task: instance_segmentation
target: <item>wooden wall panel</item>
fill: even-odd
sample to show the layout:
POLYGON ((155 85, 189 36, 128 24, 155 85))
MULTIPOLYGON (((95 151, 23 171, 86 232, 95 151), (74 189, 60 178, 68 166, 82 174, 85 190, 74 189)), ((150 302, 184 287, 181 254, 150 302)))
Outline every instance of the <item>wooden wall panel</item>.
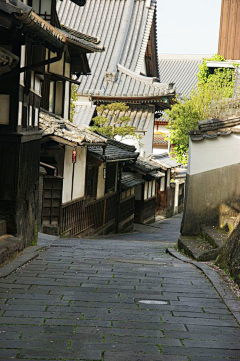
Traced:
POLYGON ((228 60, 232 59, 233 60, 240 60, 240 4, 240 0, 222 0, 222 4, 220 25, 219 40, 219 44, 218 53, 223 56, 228 60))

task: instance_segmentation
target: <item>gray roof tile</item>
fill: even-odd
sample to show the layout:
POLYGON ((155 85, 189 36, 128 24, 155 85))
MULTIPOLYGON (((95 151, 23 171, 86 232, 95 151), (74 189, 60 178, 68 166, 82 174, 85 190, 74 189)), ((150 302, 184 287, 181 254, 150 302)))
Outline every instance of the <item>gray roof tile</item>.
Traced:
POLYGON ((125 190, 134 187, 138 186, 136 185, 144 184, 144 180, 138 177, 133 173, 129 172, 123 172, 121 181, 122 189, 125 190))
POLYGON ((107 142, 107 139, 98 134, 92 132, 86 129, 81 127, 81 128, 77 126, 69 121, 58 116, 52 113, 46 111, 42 109, 40 113, 39 120, 39 126, 43 133, 43 137, 48 136, 54 136, 75 144, 80 145, 83 143, 100 143, 102 144, 107 142))
POLYGON ((91 34, 91 36, 100 38, 105 49, 104 53, 94 53, 89 55, 89 63, 93 74, 87 77, 81 76, 80 79, 81 84, 78 90, 78 94, 89 95, 132 96, 166 95, 172 93, 167 84, 162 85, 153 78, 144 77, 140 75, 144 60, 148 40, 156 9, 156 0, 92 0, 87 2, 85 6, 81 8, 75 5, 69 0, 62 0, 57 6, 60 20, 64 25, 83 33, 91 34))
POLYGON ((108 125, 112 125, 114 117, 120 117, 127 116, 131 119, 128 125, 136 128, 136 130, 140 132, 144 132, 147 131, 152 116, 154 116, 155 109, 154 106, 138 105, 140 106, 134 105, 130 105, 128 110, 124 112, 114 111, 116 112, 105 110, 107 111, 102 112, 98 111, 98 115, 103 116, 109 119, 109 121, 108 125))
POLYGON ((198 122, 199 130, 192 131, 190 132, 190 136, 192 141, 200 141, 206 139, 214 139, 218 137, 219 136, 227 136, 231 134, 231 133, 235 133, 239 134, 240 132, 240 119, 239 115, 234 116, 224 119, 211 119, 198 122))
POLYGON ((161 55, 159 59, 160 77, 160 81, 166 83, 171 83, 171 82, 175 83, 176 91, 178 95, 184 95, 188 96, 190 94, 191 90, 195 88, 197 84, 197 75, 199 71, 199 66, 202 62, 204 56, 184 56, 170 55, 162 57, 161 59, 161 55))

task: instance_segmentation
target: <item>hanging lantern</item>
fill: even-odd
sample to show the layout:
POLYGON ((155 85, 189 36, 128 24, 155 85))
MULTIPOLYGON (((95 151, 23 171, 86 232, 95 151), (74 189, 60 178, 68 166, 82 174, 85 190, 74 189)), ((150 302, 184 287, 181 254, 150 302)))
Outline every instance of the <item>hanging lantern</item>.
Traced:
POLYGON ((78 151, 74 150, 72 152, 72 163, 76 163, 77 152, 78 151))

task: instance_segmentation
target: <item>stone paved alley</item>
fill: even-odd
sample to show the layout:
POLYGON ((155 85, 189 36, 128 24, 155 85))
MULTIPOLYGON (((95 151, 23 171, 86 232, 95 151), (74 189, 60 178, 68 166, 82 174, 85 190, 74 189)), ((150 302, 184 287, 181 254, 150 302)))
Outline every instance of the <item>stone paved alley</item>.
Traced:
POLYGON ((149 361, 213 361, 240 360, 240 330, 235 319, 209 280, 195 266, 183 262, 165 253, 166 247, 174 245, 177 239, 180 221, 180 216, 158 222, 151 226, 139 226, 137 232, 130 235, 101 238, 92 240, 82 239, 66 239, 56 240, 40 253, 38 257, 7 277, 0 280, 1 293, 0 342, 0 359, 54 360, 149 361), (164 300, 163 304, 142 304, 140 300, 164 300))

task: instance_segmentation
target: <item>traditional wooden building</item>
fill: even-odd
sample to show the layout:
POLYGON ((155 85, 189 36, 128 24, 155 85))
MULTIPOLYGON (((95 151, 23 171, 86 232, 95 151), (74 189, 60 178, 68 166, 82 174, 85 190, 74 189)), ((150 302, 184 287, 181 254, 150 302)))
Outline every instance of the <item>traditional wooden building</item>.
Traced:
MULTIPOLYGON (((92 74, 88 77, 80 77, 80 85, 78 89, 78 99, 76 103, 76 111, 74 119, 75 124, 89 126, 96 111, 96 105, 101 103, 106 104, 112 102, 124 102, 130 107, 127 113, 131 120, 130 125, 135 127, 138 134, 142 136, 141 144, 125 137, 122 141, 127 144, 134 145, 143 158, 152 153, 153 143, 153 130, 156 111, 169 108, 174 96, 174 90, 171 84, 160 84, 157 54, 156 23, 156 0, 105 0, 101 1, 95 0, 88 1, 84 8, 78 8, 67 0, 58 3, 58 14, 61 21, 64 25, 81 32, 87 32, 94 36, 99 36, 105 49, 105 53, 90 54, 89 58, 92 74), (84 23, 76 20, 81 18, 85 19, 84 23)), ((115 114, 109 114, 109 122, 115 114)))
POLYGON ((143 224, 152 223, 155 221, 156 207, 156 180, 157 180, 165 176, 165 174, 160 172, 161 167, 157 162, 139 157, 135 163, 127 165, 125 167, 126 174, 130 174, 127 172, 131 171, 133 176, 138 180, 135 191, 135 206, 134 219, 135 223, 139 223, 143 224))
POLYGON ((0 139, 0 218, 7 220, 7 232, 22 237, 24 247, 35 242, 38 195, 38 183, 41 133, 39 129, 39 111, 41 100, 41 85, 45 72, 45 66, 52 64, 62 58, 66 44, 66 37, 57 29, 35 13, 32 7, 28 6, 26 1, 22 2, 17 0, 1 0, 0 6, 0 139), (45 57, 46 50, 51 52, 55 55, 50 59, 45 57))
POLYGON ((164 215, 168 217, 180 213, 183 209, 184 200, 185 194, 186 170, 182 165, 177 162, 175 158, 172 157, 166 152, 159 155, 155 155, 149 158, 161 166, 160 170, 166 175, 156 182, 156 210, 157 214, 164 215))
MULTIPOLYGON (((103 51, 103 47, 99 46, 99 39, 73 31, 68 28, 61 26, 56 11, 56 0, 1 0, 0 5, 0 176, 0 218, 7 221, 7 231, 22 237, 24 246, 29 245, 36 241, 38 219, 37 214, 39 207, 39 193, 38 189, 41 134, 39 130, 39 122, 40 106, 55 115, 69 119, 70 109, 71 83, 77 82, 72 79, 73 75, 77 78, 81 75, 90 73, 87 53, 98 51, 103 51)), ((86 0, 74 0, 76 7, 85 5, 86 0)))
POLYGON ((134 188, 126 197, 121 190, 121 170, 124 163, 135 162, 138 155, 133 148, 76 126, 67 120, 46 111, 42 110, 40 114, 40 126, 43 131, 41 154, 41 166, 45 168, 47 173, 44 177, 43 192, 42 230, 47 233, 66 235, 81 235, 104 234, 113 231, 119 231, 132 228, 134 215, 134 188))

